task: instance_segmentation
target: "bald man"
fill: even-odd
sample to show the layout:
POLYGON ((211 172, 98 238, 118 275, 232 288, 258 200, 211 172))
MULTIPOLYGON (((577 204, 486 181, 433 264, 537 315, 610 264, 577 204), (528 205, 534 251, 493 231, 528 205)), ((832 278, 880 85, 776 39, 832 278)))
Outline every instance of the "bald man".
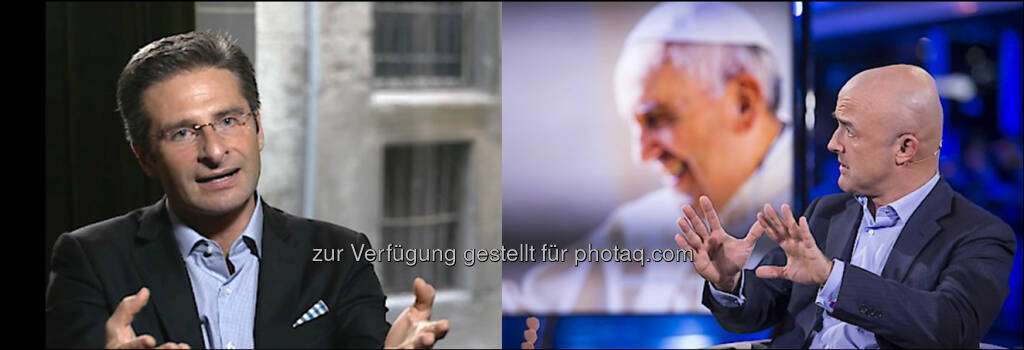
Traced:
POLYGON ((900 347, 930 348, 941 347, 975 348, 991 326, 1009 292, 1008 279, 1015 251, 1015 237, 1009 225, 952 190, 937 172, 943 117, 933 78, 916 66, 896 65, 867 70, 856 75, 841 89, 834 115, 839 124, 827 148, 837 154, 840 165, 839 187, 845 192, 816 199, 798 220, 786 204, 777 211, 767 203, 743 240, 732 237, 724 231, 708 197, 699 199, 708 219, 704 226, 691 205, 683 206, 683 217, 677 223, 684 233, 675 237, 680 247, 695 249, 694 267, 705 280, 703 302, 725 329, 743 334, 774 327, 770 347, 855 348, 900 347), (755 242, 763 233, 781 246, 763 258, 756 269, 741 269, 755 242))

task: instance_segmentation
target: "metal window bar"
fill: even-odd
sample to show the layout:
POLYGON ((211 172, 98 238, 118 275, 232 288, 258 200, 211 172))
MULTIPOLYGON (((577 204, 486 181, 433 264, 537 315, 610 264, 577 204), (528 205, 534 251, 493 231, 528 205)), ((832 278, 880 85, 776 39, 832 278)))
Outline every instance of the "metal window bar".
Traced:
POLYGON ((373 3, 374 33, 373 43, 375 84, 381 87, 422 86, 440 87, 462 85, 465 79, 463 63, 464 59, 463 30, 465 11, 462 3, 442 3, 405 2, 401 3, 373 3))
MULTIPOLYGON (((462 208, 462 198, 465 185, 469 143, 442 143, 438 144, 416 144, 390 145, 385 148, 384 157, 385 170, 384 213, 381 224, 385 248, 388 243, 402 245, 402 249, 443 249, 456 248, 462 208)), ((411 267, 403 263, 378 263, 385 293, 407 291, 412 280, 417 276, 425 278, 438 289, 454 287, 455 281, 454 267, 448 267, 443 262, 419 263, 411 267)))

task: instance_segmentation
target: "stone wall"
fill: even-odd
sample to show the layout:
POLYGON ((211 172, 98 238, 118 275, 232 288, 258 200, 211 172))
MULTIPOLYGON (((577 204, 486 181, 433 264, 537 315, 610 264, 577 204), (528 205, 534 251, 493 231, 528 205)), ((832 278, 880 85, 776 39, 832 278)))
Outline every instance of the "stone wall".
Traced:
MULTIPOLYGON (((498 4, 467 4, 466 37, 471 42, 469 55, 470 73, 467 86, 441 89, 418 88, 378 90, 374 88, 372 41, 373 26, 372 3, 318 3, 312 13, 304 3, 256 3, 256 55, 261 59, 256 67, 263 105, 265 136, 260 192, 267 201, 284 210, 301 215, 307 208, 302 205, 306 160, 306 139, 311 131, 307 122, 310 41, 307 31, 308 15, 319 16, 317 66, 320 83, 316 89, 315 154, 315 192, 313 217, 366 233, 375 247, 387 244, 380 239, 383 192, 383 149, 389 143, 463 141, 472 143, 458 246, 462 249, 495 249, 501 245, 501 127, 500 104, 500 9, 498 4)), ((500 347, 500 264, 488 263, 469 268, 457 266, 456 288, 439 291, 434 315, 451 320, 453 330, 438 347, 500 347)), ((410 294, 389 295, 389 322, 413 301, 410 294)))

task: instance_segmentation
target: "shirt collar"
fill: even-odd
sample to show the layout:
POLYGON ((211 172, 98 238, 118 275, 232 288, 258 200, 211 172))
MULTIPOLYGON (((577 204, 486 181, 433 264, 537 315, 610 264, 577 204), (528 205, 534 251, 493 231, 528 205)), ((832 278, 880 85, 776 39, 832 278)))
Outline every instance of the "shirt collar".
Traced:
MULTIPOLYGON (((203 241, 208 239, 183 223, 175 214, 169 205, 165 205, 169 217, 171 222, 172 231, 177 243, 179 251, 182 257, 187 257, 198 242, 203 241)), ((245 237, 252 239, 255 244, 256 256, 262 256, 262 249, 263 217, 261 199, 257 191, 255 195, 256 200, 255 209, 245 229, 238 239, 245 237)))
MULTIPOLYGON (((894 212, 895 216, 905 221, 912 215, 935 186, 940 178, 937 171, 930 180, 920 187, 886 206, 881 208, 876 208, 876 214, 886 208, 891 208, 894 212)), ((870 214, 868 208, 868 200, 866 196, 860 195, 854 196, 862 206, 866 214, 870 214)))

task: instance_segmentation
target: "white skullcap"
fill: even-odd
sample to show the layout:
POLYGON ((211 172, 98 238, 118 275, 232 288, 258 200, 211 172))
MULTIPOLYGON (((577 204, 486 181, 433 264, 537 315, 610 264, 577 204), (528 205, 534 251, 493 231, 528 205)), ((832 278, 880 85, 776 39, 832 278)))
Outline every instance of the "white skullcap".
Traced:
MULTIPOLYGON (((687 43, 752 46, 762 49, 772 58, 776 57, 775 48, 764 29, 755 17, 738 5, 730 3, 708 2, 694 3, 661 3, 649 10, 633 28, 625 40, 615 71, 615 96, 619 113, 627 116, 632 114, 633 103, 638 100, 643 93, 643 78, 651 68, 661 64, 661 60, 665 52, 663 43, 687 43)), ((775 64, 763 62, 755 65, 766 65, 765 69, 757 69, 749 73, 754 74, 763 90, 771 101, 780 101, 780 90, 774 86, 778 76, 775 64)))
POLYGON ((766 33, 755 18, 738 6, 730 3, 708 2, 693 3, 687 2, 679 3, 660 3, 646 13, 629 34, 624 46, 640 42, 691 42, 717 44, 754 45, 772 53, 772 45, 766 33))

